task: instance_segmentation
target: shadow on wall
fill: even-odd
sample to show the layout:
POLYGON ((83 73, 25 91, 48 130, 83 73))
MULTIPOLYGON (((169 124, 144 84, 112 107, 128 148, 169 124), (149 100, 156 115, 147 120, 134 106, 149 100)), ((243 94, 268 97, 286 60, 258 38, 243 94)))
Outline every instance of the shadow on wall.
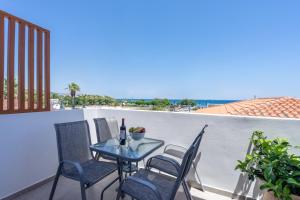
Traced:
MULTIPOLYGON (((247 196, 247 194, 249 194, 250 189, 254 182, 250 180, 249 179, 247 174, 245 173, 240 173, 239 178, 234 191, 231 197, 233 199, 237 198, 239 196, 247 196)), ((257 199, 261 194, 260 185, 260 181, 258 180, 256 180, 254 185, 253 188, 253 192, 252 197, 253 199, 257 199)), ((247 154, 252 154, 252 143, 250 140, 249 146, 248 144, 247 154)))
POLYGON ((197 167, 199 162, 201 158, 201 152, 199 152, 196 157, 190 170, 188 175, 188 179, 187 177, 189 183, 192 187, 196 188, 202 191, 204 191, 204 188, 201 180, 199 175, 197 171, 197 167))

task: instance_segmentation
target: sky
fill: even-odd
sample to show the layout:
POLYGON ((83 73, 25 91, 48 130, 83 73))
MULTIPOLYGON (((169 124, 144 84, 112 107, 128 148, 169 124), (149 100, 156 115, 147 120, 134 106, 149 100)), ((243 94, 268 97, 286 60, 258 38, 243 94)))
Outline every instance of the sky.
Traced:
POLYGON ((71 0, 0 0, 0 9, 44 27, 51 31, 51 91, 56 92, 68 92, 64 90, 71 81, 80 84, 82 94, 92 94, 107 95, 117 98, 181 98, 204 99, 247 99, 255 97, 266 97, 285 96, 300 97, 300 1, 294 0, 168 0, 93 0, 86 1, 71 0))

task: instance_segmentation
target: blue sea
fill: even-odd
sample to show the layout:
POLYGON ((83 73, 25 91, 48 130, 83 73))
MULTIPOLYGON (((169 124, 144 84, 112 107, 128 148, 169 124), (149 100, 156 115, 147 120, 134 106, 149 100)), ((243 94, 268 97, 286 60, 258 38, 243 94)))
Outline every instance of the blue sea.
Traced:
MULTIPOLYGON (((199 99, 201 100, 194 100, 197 104, 198 107, 208 107, 210 105, 219 105, 235 102, 240 100, 205 100, 201 99, 203 100, 199 99)), ((182 100, 179 99, 174 99, 170 100, 173 104, 176 104, 182 100)))
MULTIPOLYGON (((205 108, 209 106, 210 105, 219 105, 235 102, 240 100, 211 100, 201 99, 197 99, 199 100, 194 100, 197 104, 198 107, 202 107, 205 108)), ((118 99, 121 100, 125 100, 129 102, 132 101, 141 100, 150 101, 154 99, 118 99)), ((169 99, 171 103, 176 105, 177 104, 183 99, 169 99)))

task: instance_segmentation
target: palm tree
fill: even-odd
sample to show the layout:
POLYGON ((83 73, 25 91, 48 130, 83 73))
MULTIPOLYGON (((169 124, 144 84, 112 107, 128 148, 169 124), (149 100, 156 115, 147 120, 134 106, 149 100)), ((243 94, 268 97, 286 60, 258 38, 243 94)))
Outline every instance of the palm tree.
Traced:
POLYGON ((76 92, 79 91, 80 91, 80 89, 79 85, 73 82, 71 82, 68 86, 68 88, 67 88, 69 91, 72 98, 72 107, 74 110, 75 106, 75 100, 76 92))

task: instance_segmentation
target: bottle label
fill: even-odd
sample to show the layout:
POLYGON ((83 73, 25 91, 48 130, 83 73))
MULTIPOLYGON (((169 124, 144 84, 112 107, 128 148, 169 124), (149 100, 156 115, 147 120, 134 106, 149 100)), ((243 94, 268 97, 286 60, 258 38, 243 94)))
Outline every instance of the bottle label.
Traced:
POLYGON ((121 130, 120 133, 120 138, 121 140, 126 139, 126 131, 125 130, 121 130))

